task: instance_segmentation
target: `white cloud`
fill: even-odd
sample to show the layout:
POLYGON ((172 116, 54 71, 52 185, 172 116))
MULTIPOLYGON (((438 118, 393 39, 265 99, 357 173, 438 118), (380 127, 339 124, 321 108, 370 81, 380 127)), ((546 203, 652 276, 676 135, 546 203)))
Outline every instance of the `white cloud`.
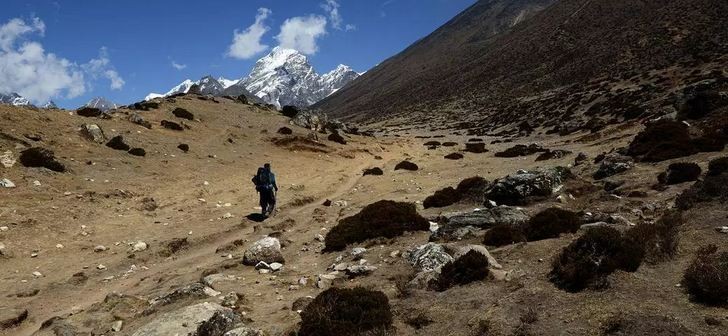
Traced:
POLYGON ((333 28, 339 30, 344 30, 349 31, 357 28, 352 24, 343 25, 343 19, 339 11, 340 5, 336 0, 327 0, 320 6, 326 11, 333 28))
POLYGON ((325 17, 317 15, 310 15, 305 17, 295 17, 287 19, 282 25, 280 33, 276 37, 281 47, 293 49, 305 54, 315 54, 318 50, 317 39, 326 34, 326 28, 327 20, 325 17))
POLYGON ((63 95, 70 98, 78 96, 84 93, 86 89, 83 73, 76 64, 45 51, 40 43, 30 41, 22 43, 17 43, 24 35, 35 33, 42 35, 45 31, 45 24, 38 18, 32 18, 29 24, 22 19, 15 18, 0 26, 0 92, 15 92, 37 103, 42 103, 54 97, 63 95))
POLYGON ((188 67, 184 64, 175 63, 177 62, 173 61, 171 63, 172 67, 178 70, 182 70, 188 67))
POLYGON ((232 44, 230 45, 226 55, 238 59, 248 59, 268 49, 269 46, 261 43, 262 36, 269 31, 269 27, 265 26, 264 22, 272 12, 266 8, 259 8, 254 23, 242 32, 235 29, 232 44))
POLYGON ((81 66, 92 78, 96 79, 102 77, 107 78, 110 82, 110 88, 113 90, 119 90, 123 88, 125 82, 111 64, 109 57, 107 47, 101 47, 98 58, 90 60, 91 61, 81 66))

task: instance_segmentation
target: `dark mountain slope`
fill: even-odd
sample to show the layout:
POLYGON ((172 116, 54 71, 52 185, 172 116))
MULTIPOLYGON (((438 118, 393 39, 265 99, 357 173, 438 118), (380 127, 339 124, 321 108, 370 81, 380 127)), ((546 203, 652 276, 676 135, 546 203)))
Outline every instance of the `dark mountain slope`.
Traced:
MULTIPOLYGON (((562 99, 579 90, 578 84, 585 84, 598 78, 611 82, 644 73, 649 70, 666 68, 676 64, 694 65, 724 59, 728 49, 728 0, 664 0, 660 1, 606 0, 561 0, 509 29, 505 23, 512 22, 523 10, 532 14, 541 6, 547 6, 548 1, 516 1, 504 6, 503 2, 482 0, 426 38, 382 64, 316 106, 333 115, 370 121, 390 118, 394 115, 423 111, 421 118, 430 118, 440 110, 451 121, 481 120, 498 113, 509 113, 508 122, 517 121, 524 111, 535 107, 515 98, 527 97, 559 88, 562 99)), ((643 95, 646 100, 655 95, 643 95)), ((563 112, 568 106, 558 106, 563 112)), ((666 89, 659 87, 651 91, 666 89)))

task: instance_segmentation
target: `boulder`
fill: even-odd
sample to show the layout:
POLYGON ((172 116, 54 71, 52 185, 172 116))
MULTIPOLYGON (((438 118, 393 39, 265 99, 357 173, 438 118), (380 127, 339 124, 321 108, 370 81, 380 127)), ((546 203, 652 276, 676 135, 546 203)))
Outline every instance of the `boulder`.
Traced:
POLYGON ((543 152, 547 152, 547 150, 538 145, 534 144, 528 145, 516 145, 501 152, 498 152, 494 154, 495 157, 508 158, 523 156, 528 156, 536 153, 543 152))
POLYGON ((144 127, 148 129, 152 129, 152 124, 148 121, 144 120, 139 114, 135 113, 134 113, 129 117, 129 121, 133 123, 144 127))
POLYGON ((281 246, 279 240, 276 238, 270 237, 266 237, 256 242, 249 248, 248 248, 244 254, 243 264, 251 266, 255 266, 261 261, 269 264, 277 262, 278 263, 285 263, 281 250, 281 246))
POLYGON ((242 327, 238 327, 232 330, 226 332, 223 336, 262 336, 265 334, 260 330, 249 327, 244 326, 242 327))
POLYGON ((81 126, 81 134, 87 139, 91 141, 95 142, 99 144, 103 144, 106 139, 102 130, 98 125, 94 124, 85 124, 81 126))
POLYGON ((230 309, 214 303, 206 302, 186 307, 180 309, 160 316, 138 329, 132 334, 133 336, 164 335, 217 336, 222 335, 227 331, 232 329, 240 322, 238 316, 230 309))
POLYGON ((118 135, 114 137, 105 145, 108 147, 117 150, 129 151, 131 149, 129 145, 125 143, 124 139, 122 135, 118 135))
POLYGON ((627 171, 633 167, 633 162, 631 158, 626 156, 621 155, 617 153, 611 153, 604 156, 597 171, 593 175, 594 180, 600 180, 627 171))
POLYGON ((6 178, 2 179, 0 179, 0 187, 7 188, 15 188, 16 186, 12 181, 6 178))
POLYGON ((495 181, 486 192, 486 198, 499 204, 512 205, 519 205, 528 203, 530 197, 546 197, 551 195, 560 188, 565 180, 571 176, 569 169, 564 167, 555 167, 534 171, 519 171, 515 174, 504 177, 495 181))
POLYGON ((195 282, 190 284, 183 286, 177 288, 171 292, 162 295, 150 300, 150 303, 153 307, 158 306, 165 306, 187 298, 193 298, 197 299, 209 297, 213 293, 212 289, 199 282, 195 282))
POLYGON ((437 270, 447 263, 454 259, 446 252, 444 247, 440 244, 430 242, 420 246, 410 253, 408 260, 411 265, 420 272, 425 272, 437 270))
POLYGON ((503 206, 500 206, 488 209, 479 209, 474 211, 449 213, 441 215, 438 219, 439 227, 432 235, 430 241, 448 241, 465 239, 473 236, 477 236, 478 231, 504 225, 520 228, 529 220, 529 217, 523 209, 517 207, 503 206))

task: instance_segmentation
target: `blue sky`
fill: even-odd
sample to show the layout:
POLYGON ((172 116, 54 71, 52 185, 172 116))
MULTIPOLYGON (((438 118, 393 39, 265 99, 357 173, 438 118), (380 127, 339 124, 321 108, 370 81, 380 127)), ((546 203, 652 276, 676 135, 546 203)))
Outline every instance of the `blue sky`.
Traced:
POLYGON ((4 0, 0 17, 0 91, 23 91, 37 100, 49 96, 62 107, 73 108, 80 106, 94 96, 104 96, 123 104, 140 100, 150 92, 165 92, 186 78, 195 80, 207 74, 234 79, 247 75, 256 60, 278 45, 283 44, 307 53, 312 64, 321 73, 330 71, 339 64, 346 64, 361 72, 369 69, 426 35, 472 4, 475 0, 244 0, 206 1, 126 0, 122 1, 60 0, 4 0), (234 32, 240 37, 234 44, 234 32))

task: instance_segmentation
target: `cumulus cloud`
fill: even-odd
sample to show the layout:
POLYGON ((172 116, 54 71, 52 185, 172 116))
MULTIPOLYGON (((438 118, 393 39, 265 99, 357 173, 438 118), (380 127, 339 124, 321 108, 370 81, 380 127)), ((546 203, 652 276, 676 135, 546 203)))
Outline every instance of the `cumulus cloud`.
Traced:
POLYGON ((188 67, 186 66, 188 65, 176 63, 175 61, 172 61, 171 64, 172 67, 178 70, 182 70, 188 67))
POLYGON ((268 49, 269 46, 261 43, 261 40, 265 33, 269 32, 269 27, 266 26, 264 22, 272 12, 266 8, 259 8, 254 23, 242 32, 234 30, 233 41, 228 50, 226 55, 238 59, 248 59, 268 49))
POLYGON ((353 24, 343 24, 343 19, 339 11, 340 5, 336 0, 327 0, 320 5, 327 13, 329 19, 333 28, 339 30, 345 30, 347 31, 357 29, 353 24))
POLYGON ((54 97, 63 95, 70 98, 78 96, 84 93, 86 89, 83 71, 74 63, 50 53, 46 52, 41 44, 33 41, 18 42, 31 33, 43 35, 45 31, 45 24, 38 18, 33 17, 29 22, 19 18, 15 18, 0 26, 0 92, 6 93, 15 92, 35 102, 44 102, 54 97))
POLYGON ((280 33, 276 37, 281 47, 293 49, 305 54, 315 54, 318 50, 317 39, 325 35, 326 31, 327 19, 319 15, 311 15, 303 17, 295 17, 287 19, 282 25, 280 33))
POLYGON ((101 47, 98 58, 93 59, 81 66, 92 78, 96 79, 101 77, 106 78, 110 81, 110 88, 113 90, 119 90, 123 88, 125 82, 113 67, 109 58, 107 47, 101 47))

